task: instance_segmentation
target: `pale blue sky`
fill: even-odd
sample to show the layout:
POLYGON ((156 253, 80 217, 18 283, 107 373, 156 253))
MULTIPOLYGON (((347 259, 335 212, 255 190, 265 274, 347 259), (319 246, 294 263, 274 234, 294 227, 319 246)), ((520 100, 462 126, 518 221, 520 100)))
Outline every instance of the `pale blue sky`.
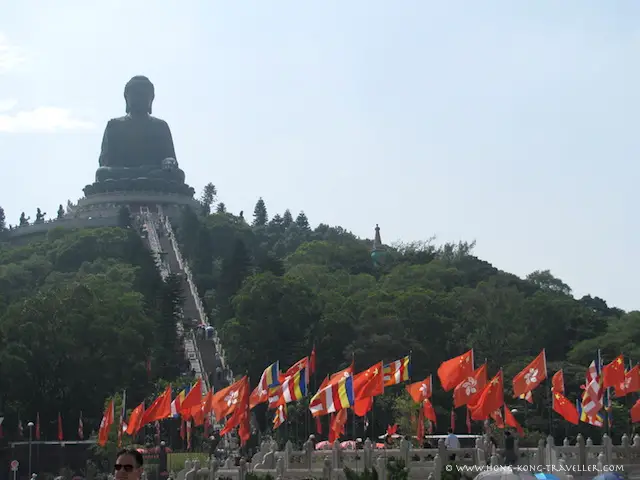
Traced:
POLYGON ((312 223, 339 224, 362 236, 372 236, 375 223, 380 224, 384 241, 425 239, 435 234, 439 241, 477 240, 477 254, 502 269, 524 275, 536 269, 549 269, 581 294, 591 293, 625 309, 637 308, 638 253, 637 201, 631 190, 638 183, 640 87, 640 2, 631 0, 369 1, 172 1, 0 0, 0 173, 0 202, 13 224, 23 209, 33 218, 38 205, 53 215, 58 204, 81 197, 81 188, 94 179, 103 127, 109 118, 124 114, 123 86, 132 75, 147 74, 157 87, 154 114, 168 121, 173 131, 178 160, 196 190, 212 180, 230 210, 251 213, 259 195, 265 199, 269 213, 304 210, 312 223))

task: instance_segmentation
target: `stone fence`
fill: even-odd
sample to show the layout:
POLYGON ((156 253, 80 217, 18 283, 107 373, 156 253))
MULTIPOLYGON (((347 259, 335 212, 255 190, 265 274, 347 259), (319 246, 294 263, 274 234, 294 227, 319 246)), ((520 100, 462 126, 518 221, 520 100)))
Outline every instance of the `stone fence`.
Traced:
MULTIPOLYGON (((443 468, 449 461, 451 455, 455 455, 455 461, 458 466, 481 467, 500 465, 502 454, 485 438, 478 438, 474 448, 447 449, 441 439, 436 449, 414 449, 408 440, 401 440, 399 448, 383 449, 374 449, 370 439, 365 442, 361 450, 343 449, 337 441, 330 450, 316 451, 311 440, 307 441, 301 451, 295 451, 289 441, 283 451, 276 451, 276 442, 263 442, 260 451, 248 462, 242 458, 238 464, 230 457, 221 466, 213 457, 208 466, 201 469, 199 463, 187 461, 184 469, 174 476, 178 480, 211 480, 224 479, 245 480, 249 471, 262 476, 269 474, 278 479, 311 479, 336 480, 345 478, 343 471, 344 467, 361 472, 366 468, 370 470, 375 469, 380 480, 388 480, 386 467, 388 462, 402 460, 409 470, 410 478, 440 480, 443 468)), ((576 443, 572 446, 567 438, 560 447, 555 445, 552 437, 540 441, 536 448, 516 448, 519 465, 538 471, 548 471, 554 466, 554 474, 564 480, 571 480, 578 477, 592 478, 606 466, 615 465, 631 479, 640 473, 640 436, 636 435, 632 441, 624 434, 620 445, 614 445, 607 435, 603 435, 603 444, 597 446, 590 440, 578 435, 576 443)), ((473 468, 464 474, 472 479, 482 470, 473 468)))

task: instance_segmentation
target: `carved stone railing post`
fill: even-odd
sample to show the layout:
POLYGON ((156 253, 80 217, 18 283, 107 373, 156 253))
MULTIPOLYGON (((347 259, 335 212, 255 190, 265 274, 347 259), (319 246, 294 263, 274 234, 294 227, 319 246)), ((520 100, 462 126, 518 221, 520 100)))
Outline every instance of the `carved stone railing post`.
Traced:
POLYGON ((442 471, 444 464, 445 463, 449 463, 447 459, 442 457, 438 454, 437 454, 434 459, 434 478, 435 480, 439 480, 441 479, 442 471))
POLYGON ((478 466, 486 466, 487 462, 486 459, 486 455, 483 441, 480 436, 475 440, 474 460, 474 464, 478 466))
POLYGON ((241 458, 239 464, 238 470, 239 476, 239 480, 246 480, 247 472, 247 466, 245 458, 241 458))
POLYGON ((217 473, 219 466, 218 460, 217 460, 215 456, 211 456, 210 458, 209 467, 209 474, 208 476, 209 480, 215 480, 217 477, 217 473))
POLYGON ((542 467, 546 465, 545 454, 545 442, 542 438, 538 440, 538 444, 535 455, 535 463, 537 467, 542 467))
POLYGON ((363 456, 364 468, 371 470, 373 467, 373 445, 370 439, 366 439, 364 443, 363 456))
POLYGON ((405 438, 403 438, 400 443, 400 457, 404 462, 407 467, 409 464, 410 455, 411 443, 405 438))
POLYGON ((287 470, 291 468, 291 463, 293 448, 293 446, 290 440, 288 440, 285 445, 283 452, 284 460, 285 458, 284 464, 286 470, 287 468, 287 470))
POLYGON ((438 453, 437 453, 443 461, 446 461, 447 457, 447 448, 446 448, 444 439, 441 438, 438 442, 437 449, 438 447, 438 453))
POLYGON ((304 443, 303 447, 304 453, 304 461, 305 467, 311 471, 313 463, 312 464, 313 453, 315 449, 314 444, 312 440, 312 436, 310 436, 308 440, 304 443))
POLYGON ((284 475, 288 468, 287 467, 285 463, 285 461, 283 457, 281 457, 277 460, 276 465, 276 478, 279 479, 283 479, 284 475))
POLYGON ((332 469, 337 470, 341 469, 341 465, 340 446, 339 442, 336 440, 333 445, 332 448, 332 469))
POLYGON ((605 459, 605 464, 612 465, 613 453, 613 447, 611 437, 605 433, 602 438, 603 451, 605 459))
POLYGON ((378 476, 378 480, 387 480, 388 474, 387 476, 386 459, 381 456, 377 458, 375 468, 378 476))
POLYGON ((580 432, 576 438, 576 445, 578 448, 578 463, 582 469, 587 463, 587 459, 584 436, 580 432))
POLYGON ((323 462, 323 471, 322 469, 323 480, 332 480, 333 478, 333 470, 331 460, 326 455, 323 462))

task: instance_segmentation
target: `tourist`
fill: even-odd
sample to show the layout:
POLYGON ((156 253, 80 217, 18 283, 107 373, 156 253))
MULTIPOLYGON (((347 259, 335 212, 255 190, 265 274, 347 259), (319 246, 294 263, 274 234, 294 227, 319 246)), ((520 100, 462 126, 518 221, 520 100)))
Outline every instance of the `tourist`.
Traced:
POLYGON ((133 448, 126 448, 118 451, 116 462, 114 466, 115 472, 115 480, 140 480, 143 470, 143 456, 139 451, 133 448))
MULTIPOLYGON (((448 431, 448 435, 445 441, 445 445, 447 449, 451 450, 460 449, 460 443, 458 437, 454 434, 453 429, 449 428, 448 431)), ((449 457, 450 461, 455 461, 456 457, 456 453, 452 453, 449 457)))
POLYGON ((509 431, 505 431, 504 436, 504 442, 505 446, 504 455, 504 463, 508 466, 512 466, 517 464, 517 455, 515 451, 515 439, 509 431))

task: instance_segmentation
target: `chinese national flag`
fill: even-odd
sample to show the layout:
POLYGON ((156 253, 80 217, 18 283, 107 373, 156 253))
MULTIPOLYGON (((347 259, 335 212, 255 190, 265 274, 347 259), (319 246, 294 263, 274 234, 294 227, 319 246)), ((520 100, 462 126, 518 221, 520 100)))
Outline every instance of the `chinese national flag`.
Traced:
POLYGON ((443 388, 445 391, 449 391, 453 389, 466 378, 472 374, 473 370, 473 349, 463 354, 443 362, 438 369, 437 373, 443 388))
POLYGON ((150 423, 168 418, 171 416, 171 400, 172 390, 170 384, 161 395, 155 399, 148 409, 144 413, 141 422, 141 427, 150 423))
POLYGON ((640 421, 640 398, 631 409, 630 412, 632 423, 639 423, 640 421))
POLYGON ((202 399, 202 381, 200 377, 192 387, 189 392, 182 401, 180 405, 180 415, 188 421, 191 417, 191 410, 195 407, 199 407, 201 403, 202 399))
POLYGON ((126 433, 131 436, 135 436, 139 431, 141 427, 141 423, 145 408, 144 401, 131 412, 127 426, 126 433))
POLYGON ((437 422, 437 418, 432 404, 429 399, 426 399, 423 401, 422 410, 423 413, 425 419, 426 418, 434 424, 438 423, 437 422))
POLYGON ((455 388, 453 393, 454 405, 454 409, 473 402, 485 386, 487 382, 487 364, 483 364, 459 384, 455 388))
POLYGON ((565 391, 564 386, 564 381, 563 370, 561 369, 554 374, 552 378, 552 392, 558 392, 564 395, 565 391))
POLYGON ((636 365, 625 373, 625 382, 621 384, 615 388, 616 396, 621 397, 626 395, 632 393, 640 391, 640 366, 636 365))
POLYGON ((355 400, 368 398, 383 394, 384 390, 383 362, 379 362, 366 370, 353 376, 353 392, 355 400))
POLYGON ((504 403, 504 387, 502 370, 500 370, 496 376, 488 383, 478 396, 474 403, 469 405, 472 420, 484 420, 488 419, 491 413, 501 408, 504 403))
POLYGON ((513 385, 514 399, 525 395, 536 388, 542 381, 546 379, 547 373, 545 349, 528 365, 519 373, 513 378, 513 385))
POLYGON ((553 392, 553 410, 561 416, 567 421, 575 425, 579 425, 579 415, 575 405, 566 398, 565 396, 558 392, 553 392))
POLYGON ((416 403, 420 403, 424 400, 431 397, 432 393, 432 376, 430 375, 422 381, 413 383, 406 386, 407 391, 411 397, 416 403))
POLYGON ((515 429, 520 437, 524 437, 524 431, 520 424, 515 418, 513 414, 505 404, 504 409, 504 421, 506 425, 511 427, 515 429))
POLYGON ((625 371, 624 360, 623 355, 620 355, 610 363, 606 365, 602 368, 603 384, 603 388, 617 387, 621 384, 625 382, 625 371))

